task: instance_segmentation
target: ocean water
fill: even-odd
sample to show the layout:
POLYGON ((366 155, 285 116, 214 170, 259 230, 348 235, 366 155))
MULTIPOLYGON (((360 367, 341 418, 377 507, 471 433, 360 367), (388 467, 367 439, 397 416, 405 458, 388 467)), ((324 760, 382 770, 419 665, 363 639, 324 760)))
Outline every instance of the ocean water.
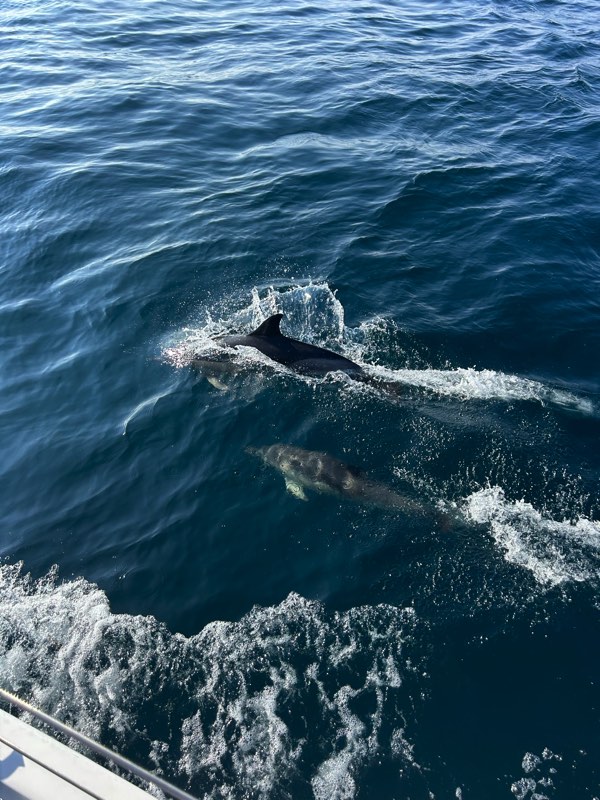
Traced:
POLYGON ((0 336, 0 501, 0 684, 202 798, 261 799, 591 800, 600 797, 600 157, 600 41, 597 4, 570 0, 410 2, 191 2, 99 3, 5 0, 0 7, 0 336), (335 376, 303 378, 250 351, 240 351, 222 390, 189 366, 195 353, 213 353, 212 336, 251 328, 281 310, 286 334, 337 350, 398 389, 394 395, 335 376), (283 477, 245 449, 276 443, 330 453, 435 513, 382 509, 311 491, 305 503, 286 491, 283 477))

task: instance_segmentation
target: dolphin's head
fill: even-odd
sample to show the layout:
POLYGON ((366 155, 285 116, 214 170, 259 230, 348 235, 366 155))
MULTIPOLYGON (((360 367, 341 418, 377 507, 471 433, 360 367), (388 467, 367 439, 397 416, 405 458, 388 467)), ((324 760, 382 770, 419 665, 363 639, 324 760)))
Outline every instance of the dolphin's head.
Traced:
POLYGON ((260 447, 248 446, 243 449, 247 454, 251 455, 266 461, 267 460, 266 453, 270 448, 263 446, 260 447))
POLYGON ((293 449, 285 445, 278 444, 256 447, 249 446, 244 449, 248 454, 253 455, 261 459, 266 463, 274 467, 283 471, 289 459, 289 451, 293 449))

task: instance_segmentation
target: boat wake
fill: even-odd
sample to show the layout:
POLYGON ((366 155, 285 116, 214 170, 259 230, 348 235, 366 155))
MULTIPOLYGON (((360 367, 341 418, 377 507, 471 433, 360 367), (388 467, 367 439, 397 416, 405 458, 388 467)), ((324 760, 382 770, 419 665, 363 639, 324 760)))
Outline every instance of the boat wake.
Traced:
POLYGON ((65 723, 131 757, 205 798, 272 797, 303 792, 307 774, 312 795, 319 800, 354 797, 364 772, 375 767, 382 755, 419 778, 420 772, 409 740, 420 690, 414 686, 422 671, 412 649, 417 618, 412 608, 402 609, 387 605, 358 607, 342 613, 326 611, 323 606, 292 593, 277 607, 255 607, 238 622, 213 622, 191 638, 172 633, 154 618, 111 613, 105 592, 81 578, 60 583, 55 570, 37 582, 21 572, 21 564, 0 566, 0 670, 5 686, 65 723))

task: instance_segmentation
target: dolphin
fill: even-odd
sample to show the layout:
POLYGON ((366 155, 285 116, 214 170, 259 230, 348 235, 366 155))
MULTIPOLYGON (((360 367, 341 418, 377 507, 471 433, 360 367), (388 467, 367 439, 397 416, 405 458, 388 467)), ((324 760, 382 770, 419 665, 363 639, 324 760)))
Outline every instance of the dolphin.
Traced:
POLYGON ((226 355, 215 357, 195 355, 191 363, 192 366, 200 372, 213 387, 222 391, 228 391, 230 388, 229 380, 236 377, 240 373, 240 369, 239 365, 226 355))
POLYGON ((280 471, 284 478, 287 490, 295 497, 304 501, 308 500, 305 489, 351 499, 357 502, 387 509, 396 509, 416 515, 426 515, 430 513, 424 506, 380 483, 369 478, 363 470, 345 463, 327 453, 306 450, 302 448, 283 444, 275 444, 268 446, 246 448, 247 452, 260 458, 267 464, 280 471))
MULTIPOLYGON (((283 314, 278 312, 262 322, 260 326, 249 334, 219 336, 214 340, 217 344, 232 348, 242 346, 255 348, 272 360, 285 366, 302 375, 323 376, 332 372, 343 372, 353 379, 376 386, 391 394, 401 394, 398 388, 367 374, 361 366, 333 351, 288 337, 281 333, 280 326, 283 314)), ((220 365, 216 368, 223 373, 229 368, 223 360, 209 358, 198 355, 192 359, 191 365, 210 374, 210 363, 220 365)), ((210 382, 218 388, 223 388, 223 384, 211 374, 210 382)))

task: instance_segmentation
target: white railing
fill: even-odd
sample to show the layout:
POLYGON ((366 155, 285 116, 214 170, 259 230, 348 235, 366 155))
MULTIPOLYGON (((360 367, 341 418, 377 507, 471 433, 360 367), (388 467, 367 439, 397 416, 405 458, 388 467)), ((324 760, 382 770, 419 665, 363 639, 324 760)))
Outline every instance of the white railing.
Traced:
POLYGON ((64 724, 5 690, 0 688, 0 699, 32 715, 57 731, 68 736, 87 747, 95 753, 112 762, 126 771, 159 788, 163 792, 176 800, 197 800, 189 794, 141 767, 124 757, 64 724))

